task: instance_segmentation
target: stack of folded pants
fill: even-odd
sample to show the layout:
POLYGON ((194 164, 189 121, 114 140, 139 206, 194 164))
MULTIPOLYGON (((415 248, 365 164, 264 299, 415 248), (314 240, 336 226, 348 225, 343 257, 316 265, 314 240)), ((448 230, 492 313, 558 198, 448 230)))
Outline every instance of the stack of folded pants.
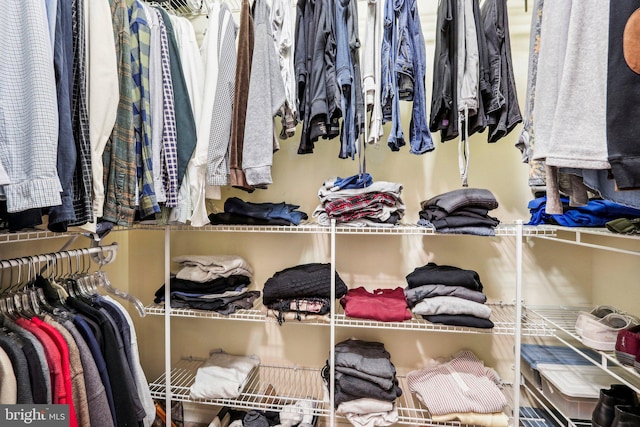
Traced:
MULTIPOLYGON (((247 291, 253 271, 251 266, 243 258, 233 255, 186 255, 173 258, 173 261, 179 263, 181 268, 170 280, 170 302, 172 308, 187 308, 214 311, 220 314, 227 315, 234 313, 239 309, 249 309, 260 295, 259 291, 247 291)), ((164 301, 164 285, 156 291, 154 302, 159 303, 164 301)))
MULTIPOLYGON (((277 272, 265 282, 263 289, 263 303, 267 309, 267 314, 275 317, 281 325, 286 319, 304 320, 309 316, 325 316, 330 312, 331 302, 331 265, 326 263, 309 263, 293 266, 277 272)), ((335 275, 335 297, 340 298, 346 294, 348 289, 336 270, 335 275)))
POLYGON ((501 389, 502 382, 498 374, 492 369, 484 366, 484 364, 473 352, 464 350, 457 353, 448 361, 441 363, 434 362, 430 367, 413 371, 407 374, 407 380, 409 388, 427 408, 431 415, 433 421, 442 422, 454 420, 458 420, 465 424, 489 426, 508 426, 508 416, 502 412, 507 403, 505 396, 501 389))
MULTIPOLYGON (((335 345, 335 381, 334 402, 337 413, 345 416, 354 426, 379 425, 389 425, 398 421, 398 415, 394 400, 402 395, 402 391, 399 387, 395 367, 391 361, 390 356, 382 343, 352 339, 348 339, 335 345)), ((330 365, 328 360, 322 372, 325 383, 328 387, 330 379, 330 365)))
POLYGON ((401 198, 402 185, 397 183, 381 181, 374 182, 369 179, 360 178, 356 176, 342 179, 330 180, 324 183, 318 191, 318 197, 320 201, 313 214, 320 225, 328 226, 333 218, 340 225, 357 226, 394 227, 404 215, 405 206, 401 198))
POLYGON ((224 204, 224 212, 210 214, 209 219, 212 225, 230 224, 249 225, 264 225, 283 226, 298 225, 304 220, 308 219, 308 215, 304 212, 296 210, 301 206, 285 203, 286 202, 274 203, 267 202, 259 203, 247 202, 235 197, 229 197, 224 204))
POLYGON ((494 327, 494 323, 490 320, 491 308, 485 304, 487 299, 483 291, 483 286, 477 272, 447 265, 441 265, 431 262, 423 266, 416 268, 406 276, 408 286, 404 291, 408 306, 415 315, 419 315, 430 322, 458 326, 463 326, 487 329, 494 327))
POLYGON ((498 208, 498 203, 494 195, 488 189, 468 188, 463 188, 441 194, 421 202, 418 225, 431 228, 440 233, 467 234, 489 236, 495 235, 495 228, 500 222, 497 218, 487 215, 489 211, 498 208))

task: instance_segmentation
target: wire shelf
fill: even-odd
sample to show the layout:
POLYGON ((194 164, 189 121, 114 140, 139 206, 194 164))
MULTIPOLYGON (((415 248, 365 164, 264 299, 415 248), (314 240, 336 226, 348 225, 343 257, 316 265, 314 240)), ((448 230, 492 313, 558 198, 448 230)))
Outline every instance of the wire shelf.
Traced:
MULTIPOLYGON (((190 388, 194 382, 197 369, 203 365, 205 359, 182 359, 171 371, 171 383, 172 399, 179 401, 193 402, 216 405, 225 405, 241 409, 267 409, 277 411, 281 410, 286 405, 293 404, 302 399, 314 403, 314 415, 326 416, 330 413, 328 403, 323 400, 324 393, 322 378, 319 369, 295 367, 284 367, 260 365, 250 373, 245 386, 237 398, 203 399, 191 399, 190 394, 190 388)), ((150 384, 152 398, 165 399, 165 374, 150 384)))
MULTIPOLYGON (((515 334, 515 305, 498 304, 488 304, 492 309, 491 319, 494 323, 495 327, 491 329, 483 329, 431 323, 419 317, 415 317, 407 321, 401 322, 384 322, 373 320, 351 318, 346 316, 342 308, 338 307, 335 320, 336 327, 345 327, 383 329, 428 331, 479 334, 510 335, 515 334)), ((258 301, 253 309, 241 310, 227 316, 210 311, 181 308, 171 308, 172 317, 200 318, 222 320, 238 320, 256 322, 276 322, 276 318, 266 317, 264 306, 258 301)), ((525 313, 522 324, 522 334, 526 336, 555 336, 555 330, 551 328, 538 316, 525 313)), ((290 320, 285 321, 284 325, 296 324, 329 326, 330 318, 326 316, 319 320, 304 320, 300 321, 290 320)), ((163 304, 152 304, 145 308, 146 313, 152 315, 165 315, 165 309, 163 304)))
MULTIPOLYGON (((222 320, 238 320, 254 322, 272 322, 277 323, 276 319, 267 315, 265 307, 261 304, 261 300, 257 300, 254 304, 254 308, 250 309, 242 309, 228 315, 223 315, 212 311, 191 309, 187 308, 172 308, 170 314, 174 317, 199 318, 222 320)), ((330 320, 328 316, 324 316, 324 318, 319 319, 315 318, 307 320, 296 321, 287 319, 284 323, 286 325, 292 324, 315 325, 320 325, 325 326, 329 325, 330 320)), ((153 304, 145 307, 146 314, 157 315, 165 315, 165 309, 164 304, 153 304)))
MULTIPOLYGON (((173 224, 165 226, 151 222, 134 224, 132 228, 119 227, 118 229, 128 230, 163 230, 168 227, 173 231, 220 232, 258 233, 313 234, 331 234, 331 227, 308 221, 295 226, 246 225, 207 225, 198 227, 182 224, 173 224)), ((336 225, 336 234, 341 235, 361 234, 384 235, 420 235, 449 236, 454 237, 467 235, 438 233, 432 229, 412 224, 399 224, 393 227, 355 227, 344 225, 336 225)), ((542 225, 540 226, 523 226, 523 236, 546 236, 551 237, 555 236, 556 227, 542 225)), ((513 224, 496 226, 495 231, 496 237, 517 236, 517 226, 513 224)))
POLYGON ((32 230, 27 230, 16 232, 0 232, 0 243, 11 243, 27 241, 34 241, 47 239, 68 238, 83 234, 79 233, 63 233, 53 232, 46 230, 38 230, 34 229, 32 230))
POLYGON ((575 329, 575 324, 580 311, 589 311, 594 307, 590 306, 526 306, 525 310, 538 316, 546 322, 556 329, 555 337, 570 347, 589 361, 605 370, 615 378, 640 392, 640 374, 632 367, 623 364, 616 358, 615 352, 595 351, 599 356, 599 361, 590 357, 579 348, 581 340, 575 329))
MULTIPOLYGON (((197 370, 206 360, 191 358, 180 360, 171 371, 172 390, 172 400, 217 405, 225 405, 240 409, 258 409, 280 411, 286 405, 293 404, 302 399, 314 403, 313 415, 329 416, 331 412, 324 385, 319 369, 310 368, 271 366, 261 365, 251 372, 244 388, 236 399, 223 398, 219 399, 191 399, 190 388, 194 381, 197 370)), ((405 376, 397 375, 399 385, 403 392, 402 396, 395 401, 399 416, 398 424, 457 427, 462 425, 458 421, 443 422, 431 422, 429 412, 409 390, 405 376)), ((157 399, 165 399, 165 374, 150 384, 151 396, 157 399)), ((505 393, 509 395, 510 387, 505 387, 505 393)))

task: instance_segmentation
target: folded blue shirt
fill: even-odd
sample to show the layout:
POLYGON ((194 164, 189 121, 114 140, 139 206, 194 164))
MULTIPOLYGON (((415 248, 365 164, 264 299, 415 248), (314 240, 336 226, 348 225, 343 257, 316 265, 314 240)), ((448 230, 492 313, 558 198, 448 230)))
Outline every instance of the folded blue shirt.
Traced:
MULTIPOLYGON (((528 205, 531 214, 531 218, 527 225, 554 224, 570 227, 602 227, 609 221, 620 218, 636 218, 640 217, 640 210, 629 207, 605 200, 597 199, 591 200, 584 206, 574 207, 570 207, 562 214, 545 214, 546 197, 541 197, 530 201, 528 205)), ((568 206, 569 198, 560 198, 563 205, 568 206)))

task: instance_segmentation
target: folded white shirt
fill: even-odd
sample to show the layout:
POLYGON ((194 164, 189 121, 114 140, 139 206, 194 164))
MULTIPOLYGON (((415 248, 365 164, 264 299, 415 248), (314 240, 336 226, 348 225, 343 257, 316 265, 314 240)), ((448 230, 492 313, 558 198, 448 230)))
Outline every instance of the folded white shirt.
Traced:
POLYGON ((235 398, 239 396, 246 383, 250 373, 260 363, 259 358, 255 355, 244 356, 234 355, 226 353, 220 349, 211 352, 209 359, 197 370, 194 383, 190 389, 190 397, 196 399, 235 398))
POLYGON ((338 406, 337 413, 344 415, 351 423, 354 427, 363 427, 386 426, 397 423, 398 419, 398 413, 394 403, 370 398, 362 398, 342 403, 338 406))

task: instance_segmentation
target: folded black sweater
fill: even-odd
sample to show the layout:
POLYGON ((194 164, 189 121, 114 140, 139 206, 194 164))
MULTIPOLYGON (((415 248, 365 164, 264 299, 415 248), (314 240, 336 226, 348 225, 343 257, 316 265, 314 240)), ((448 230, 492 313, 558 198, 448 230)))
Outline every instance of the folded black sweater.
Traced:
MULTIPOLYGON (((263 290, 263 304, 268 305, 283 299, 299 298, 306 297, 322 297, 329 298, 331 293, 330 274, 330 265, 321 263, 311 263, 294 266, 277 272, 266 281, 263 290)), ((347 291, 347 287, 336 271, 335 274, 335 297, 340 298, 345 295, 347 291)))

